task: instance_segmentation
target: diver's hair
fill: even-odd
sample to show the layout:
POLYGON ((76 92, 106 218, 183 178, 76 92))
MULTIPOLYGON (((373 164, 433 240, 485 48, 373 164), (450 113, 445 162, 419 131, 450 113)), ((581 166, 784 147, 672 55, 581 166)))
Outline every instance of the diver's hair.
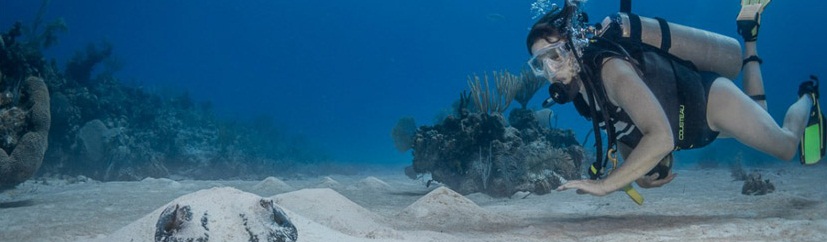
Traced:
POLYGON ((553 9, 546 14, 533 25, 527 37, 526 43, 529 54, 531 54, 531 47, 533 43, 540 39, 544 39, 549 42, 553 42, 549 39, 552 37, 564 38, 568 37, 568 30, 573 15, 578 11, 578 6, 570 4, 566 1, 567 4, 561 9, 553 9))

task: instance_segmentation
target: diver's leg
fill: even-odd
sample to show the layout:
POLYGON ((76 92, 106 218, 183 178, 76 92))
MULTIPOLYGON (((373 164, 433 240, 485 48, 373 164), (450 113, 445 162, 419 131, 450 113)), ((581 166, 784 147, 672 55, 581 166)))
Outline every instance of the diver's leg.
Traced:
POLYGON ((808 114, 813 104, 811 98, 802 95, 788 110, 782 127, 779 127, 772 117, 759 105, 742 92, 730 81, 725 78, 718 78, 712 85, 709 94, 707 116, 709 125, 712 129, 735 138, 747 145, 783 160, 791 160, 795 155, 808 118, 808 114))
POLYGON ((757 38, 761 20, 761 15, 772 0, 741 0, 742 7, 736 19, 739 33, 744 40, 745 45, 744 54, 745 59, 742 67, 744 84, 743 82, 744 92, 761 106, 766 111, 767 107, 763 81, 760 68, 761 60, 758 56, 756 46, 757 38))
MULTIPOLYGON (((744 92, 756 102, 759 106, 765 110, 767 110, 767 104, 765 96, 764 84, 760 67, 760 61, 755 60, 751 61, 747 61, 743 66, 743 86, 744 92)), ((754 56, 758 57, 756 45, 756 41, 751 41, 749 42, 745 42, 744 56, 748 57, 754 56)))

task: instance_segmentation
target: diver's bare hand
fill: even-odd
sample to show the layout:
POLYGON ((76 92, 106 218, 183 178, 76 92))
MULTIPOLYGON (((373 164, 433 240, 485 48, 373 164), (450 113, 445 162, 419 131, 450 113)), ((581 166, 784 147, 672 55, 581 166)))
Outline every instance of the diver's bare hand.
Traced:
POLYGON ((612 192, 606 189, 602 181, 596 180, 574 180, 566 183, 560 186, 555 190, 560 191, 564 191, 570 189, 577 189, 577 194, 589 194, 597 196, 604 196, 612 192))
POLYGON ((672 173, 670 170, 666 178, 658 180, 659 174, 655 174, 647 176, 645 176, 636 180, 636 182, 640 188, 651 188, 660 187, 672 181, 677 175, 677 173, 672 173))

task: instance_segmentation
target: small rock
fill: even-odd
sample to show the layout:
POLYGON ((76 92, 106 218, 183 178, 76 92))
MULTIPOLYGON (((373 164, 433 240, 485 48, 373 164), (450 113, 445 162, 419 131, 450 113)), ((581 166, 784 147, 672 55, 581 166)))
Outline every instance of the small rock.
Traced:
POLYGON ((751 172, 747 177, 742 188, 742 194, 747 195, 765 195, 774 192, 775 188, 773 184, 768 180, 770 179, 762 180, 760 173, 756 172, 751 172))
POLYGON ((532 192, 524 191, 516 191, 511 197, 511 199, 524 199, 528 197, 531 193, 532 192))

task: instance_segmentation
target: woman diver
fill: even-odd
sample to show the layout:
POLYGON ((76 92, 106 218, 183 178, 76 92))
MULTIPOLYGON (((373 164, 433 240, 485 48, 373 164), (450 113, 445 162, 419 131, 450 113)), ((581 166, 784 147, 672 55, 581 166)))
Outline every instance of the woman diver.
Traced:
POLYGON ((557 188, 558 192, 575 188, 578 192, 601 196, 626 188, 634 181, 642 188, 660 187, 672 181, 676 174, 671 172, 671 151, 703 147, 719 136, 733 137, 751 147, 783 160, 789 160, 794 157, 807 125, 809 115, 817 101, 817 84, 811 80, 803 83, 799 90, 799 99, 789 107, 782 126, 778 125, 766 110, 762 78, 756 44, 760 15, 771 0, 743 0, 741 12, 737 20, 739 31, 745 42, 744 56, 749 56, 741 62, 740 46, 735 39, 737 66, 733 75, 720 67, 674 54, 681 47, 688 53, 695 51, 680 41, 690 43, 688 39, 681 39, 681 26, 667 24, 662 20, 642 19, 637 15, 623 14, 608 18, 600 25, 585 27, 587 17, 580 10, 578 0, 566 0, 564 7, 553 9, 534 24, 527 37, 527 47, 532 57, 528 63, 536 75, 542 76, 552 83, 550 89, 551 99, 557 103, 574 102, 579 113, 593 122, 593 126, 605 129, 608 136, 609 151, 601 166, 602 144, 598 141, 598 159, 590 170, 591 179, 569 181, 557 188), (640 35, 641 24, 659 23, 659 44, 647 43, 640 35), (615 166, 608 175, 602 174, 608 158, 612 158, 615 145, 625 162, 615 166), (731 79, 743 70, 744 91, 740 90, 731 79), (637 42, 632 38, 608 38, 615 35, 627 36, 630 23, 633 38, 637 27, 637 42))

